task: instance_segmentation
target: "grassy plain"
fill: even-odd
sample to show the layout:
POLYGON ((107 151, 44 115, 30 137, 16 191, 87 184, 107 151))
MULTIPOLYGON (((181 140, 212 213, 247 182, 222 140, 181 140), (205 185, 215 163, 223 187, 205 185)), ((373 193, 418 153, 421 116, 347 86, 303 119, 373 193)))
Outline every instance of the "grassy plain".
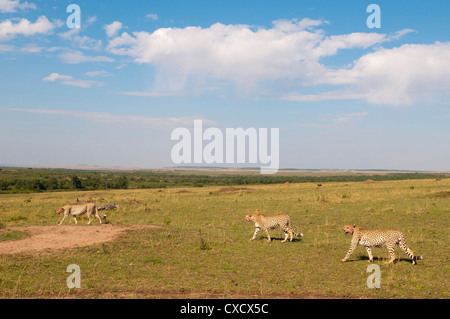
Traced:
MULTIPOLYGON (((141 190, 117 190, 0 195, 0 228, 7 229, 15 226, 56 225, 62 217, 54 213, 58 207, 81 200, 94 201, 98 204, 118 203, 121 209, 107 212, 109 221, 115 225, 149 224, 162 226, 162 228, 131 230, 115 241, 86 247, 60 251, 10 255, 0 255, 0 297, 7 298, 237 298, 449 298, 449 265, 450 179, 324 183, 320 187, 315 183, 297 183, 270 185, 220 186, 141 190), (351 223, 369 228, 399 228, 405 233, 408 246, 417 254, 425 257, 414 267, 407 256, 397 248, 398 262, 387 266, 388 254, 386 248, 373 248, 375 262, 381 266, 381 289, 370 289, 366 286, 368 259, 364 248, 360 246, 345 264, 340 262, 349 248, 351 237, 342 231, 343 225, 351 223), (262 231, 254 242, 248 242, 254 231, 254 225, 244 221, 244 216, 257 210, 265 214, 290 213, 295 231, 304 233, 304 238, 282 244, 283 231, 271 230, 272 242, 268 243, 262 231), (75 263, 81 267, 82 289, 68 289, 66 267, 75 263)), ((86 227, 87 218, 82 218, 76 227, 86 227)), ((69 218, 67 224, 74 223, 69 218)))

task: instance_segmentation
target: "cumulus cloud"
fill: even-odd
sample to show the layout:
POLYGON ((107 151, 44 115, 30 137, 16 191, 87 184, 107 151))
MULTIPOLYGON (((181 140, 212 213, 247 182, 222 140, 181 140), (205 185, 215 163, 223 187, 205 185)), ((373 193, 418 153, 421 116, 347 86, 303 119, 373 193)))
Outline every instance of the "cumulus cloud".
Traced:
POLYGON ((22 2, 19 0, 0 0, 0 12, 5 13, 10 13, 18 11, 16 10, 36 9, 36 8, 35 4, 26 2, 22 2))
POLYGON ((256 28, 246 25, 226 25, 217 23, 207 28, 196 27, 176 28, 161 28, 152 33, 144 32, 124 33, 110 40, 107 50, 114 54, 132 56, 136 62, 154 65, 158 71, 157 83, 162 87, 179 91, 194 83, 203 86, 209 80, 225 81, 241 88, 251 88, 266 81, 281 81, 288 80, 300 86, 318 82, 328 69, 319 62, 323 57, 335 54, 339 49, 360 48, 367 48, 381 42, 386 38, 386 34, 363 33, 326 37, 323 30, 316 28, 328 22, 321 20, 304 19, 299 21, 294 20, 276 20, 270 28, 256 28))
POLYGON ((35 23, 33 23, 26 19, 20 19, 16 24, 11 20, 6 20, 0 23, 0 41, 5 40, 9 40, 19 35, 30 36, 37 34, 47 34, 54 30, 55 25, 48 20, 45 16, 40 16, 35 23))
POLYGON ((371 103, 381 103, 397 105, 415 103, 420 96, 447 94, 450 90, 449 43, 438 43, 426 45, 406 44, 395 48, 385 49, 382 44, 391 43, 416 30, 404 29, 390 34, 357 32, 348 34, 328 35, 321 27, 328 21, 307 19, 275 20, 270 28, 258 28, 246 25, 225 25, 217 22, 209 27, 161 28, 153 32, 126 32, 110 38, 106 50, 112 54, 132 57, 136 63, 153 65, 157 72, 153 93, 188 92, 204 92, 210 90, 234 90, 255 95, 298 101, 317 101, 343 99, 364 99, 371 103), (324 62, 324 58, 337 55, 341 51, 350 49, 370 50, 348 65, 328 67, 324 62), (304 94, 304 88, 321 86, 321 93, 304 94), (270 90, 277 86, 277 94, 270 90))
POLYGON ((326 38, 322 41, 313 49, 313 53, 318 60, 322 57, 335 55, 340 49, 348 49, 357 48, 366 49, 376 44, 383 42, 386 38, 386 34, 372 33, 353 33, 349 34, 339 35, 334 35, 326 38))
POLYGON ((106 33, 108 37, 113 37, 117 34, 120 29, 122 29, 123 25, 122 23, 118 21, 114 21, 114 22, 110 24, 105 26, 106 33))
MULTIPOLYGON (((335 85, 346 85, 345 89, 320 94, 316 97, 323 100, 339 98, 347 99, 363 98, 371 103, 402 105, 408 105, 431 96, 447 95, 450 91, 450 42, 441 43, 437 42, 429 45, 421 44, 405 44, 399 47, 390 49, 381 49, 363 56, 357 60, 351 68, 329 71, 324 82, 335 85)), ((299 96, 297 100, 302 100, 306 96, 299 96)))

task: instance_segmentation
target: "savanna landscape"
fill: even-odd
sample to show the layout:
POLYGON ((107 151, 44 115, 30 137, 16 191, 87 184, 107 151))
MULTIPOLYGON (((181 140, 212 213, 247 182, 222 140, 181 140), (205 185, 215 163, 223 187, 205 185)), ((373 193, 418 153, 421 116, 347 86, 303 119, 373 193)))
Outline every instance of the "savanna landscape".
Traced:
MULTIPOLYGON (((182 173, 187 182, 200 174, 213 185, 198 187, 177 185, 161 188, 46 191, 24 193, 11 191, 0 194, 0 298, 246 298, 449 298, 449 248, 450 179, 444 173, 425 178, 390 180, 386 174, 377 174, 379 181, 364 173, 361 181, 350 181, 356 174, 333 174, 348 177, 348 181, 322 181, 323 173, 281 172, 281 177, 310 175, 311 182, 290 182, 273 177, 273 184, 260 183, 217 185, 211 182, 231 173, 190 171, 182 173), (409 248, 425 258, 416 265, 396 246, 396 263, 388 265, 389 256, 386 248, 373 248, 374 262, 381 268, 381 289, 370 289, 366 286, 368 257, 364 247, 359 246, 346 263, 341 262, 350 245, 351 235, 344 235, 343 228, 347 223, 369 228, 398 228, 404 232, 409 248), (260 232, 255 241, 250 241, 255 225, 244 221, 245 214, 258 213, 269 215, 280 213, 290 214, 295 232, 303 232, 304 236, 281 244, 284 234, 280 229, 270 230, 272 241, 268 243, 264 232, 260 232), (70 217, 61 226, 57 226, 62 217, 55 212, 61 205, 92 202, 98 205, 117 203, 119 208, 99 212, 107 215, 102 225, 96 218, 87 226, 87 216, 79 217, 77 226, 70 217), (65 282, 70 274, 65 271, 70 264, 79 265, 81 270, 81 289, 69 289, 65 282)), ((232 173, 244 180, 253 173, 232 173)))
POLYGON ((379 0, 375 1, 288 0, 278 1, 199 0, 141 1, 106 0, 88 1, 0 0, 0 301, 11 306, 11 314, 20 315, 23 309, 42 314, 34 305, 21 307, 22 300, 71 300, 62 313, 45 303, 44 316, 84 310, 88 299, 113 299, 113 304, 95 307, 103 318, 106 310, 142 314, 133 307, 121 307, 116 300, 141 300, 144 314, 177 318, 186 315, 220 316, 261 314, 270 317, 290 314, 307 315, 304 304, 317 299, 335 299, 339 306, 310 308, 316 316, 324 316, 323 309, 339 315, 393 314, 392 307, 367 306, 361 313, 343 305, 342 299, 414 299, 412 307, 395 307, 403 315, 416 313, 418 299, 443 301, 450 298, 450 18, 450 1, 379 0), (293 232, 303 234, 285 242, 285 233, 293 232))

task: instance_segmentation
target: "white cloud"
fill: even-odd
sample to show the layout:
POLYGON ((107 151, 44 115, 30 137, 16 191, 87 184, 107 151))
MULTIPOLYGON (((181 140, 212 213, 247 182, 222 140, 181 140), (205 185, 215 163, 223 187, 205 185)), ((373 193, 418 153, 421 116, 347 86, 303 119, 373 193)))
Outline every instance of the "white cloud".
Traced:
POLYGON ((314 48, 313 52, 317 57, 317 59, 327 56, 335 55, 340 49, 344 49, 359 48, 366 49, 385 40, 386 36, 385 34, 373 33, 350 33, 352 34, 335 35, 325 38, 318 46, 314 48))
POLYGON ((80 51, 67 51, 58 55, 58 56, 64 63, 73 64, 83 63, 90 62, 114 62, 114 59, 111 58, 106 56, 90 56, 86 55, 80 51))
POLYGON ((407 28, 396 32, 389 36, 389 39, 392 40, 398 40, 405 35, 409 33, 417 33, 417 31, 412 29, 407 28))
POLYGON ((152 64, 158 71, 156 90, 163 88, 176 91, 184 90, 190 86, 203 87, 212 80, 231 83, 244 90, 251 89, 267 81, 292 81, 298 86, 319 82, 327 71, 326 67, 318 62, 323 57, 335 54, 339 49, 360 48, 367 48, 385 40, 386 34, 364 33, 325 37, 323 30, 316 30, 317 26, 327 23, 323 20, 304 19, 300 21, 295 20, 280 20, 273 22, 272 28, 256 28, 246 25, 225 25, 217 23, 207 28, 196 27, 176 28, 161 28, 152 33, 144 32, 124 33, 110 40, 106 50, 114 54, 132 56, 136 63, 152 64))
POLYGON ((347 84, 347 89, 335 91, 331 94, 345 98, 363 98, 372 103, 400 105, 408 105, 420 100, 443 95, 448 95, 450 91, 450 42, 442 43, 438 42, 430 45, 418 44, 406 44, 396 48, 388 49, 380 49, 375 52, 364 55, 355 62, 352 68, 333 71, 328 72, 328 82, 336 85, 347 84))
POLYGON ((121 35, 110 40, 107 49, 110 52, 114 54, 121 55, 132 55, 132 49, 127 46, 135 46, 137 43, 136 39, 130 35, 126 32, 123 32, 121 35))
POLYGON ((103 85, 103 83, 98 81, 86 80, 71 80, 67 81, 63 81, 62 84, 70 86, 73 86, 81 88, 89 88, 95 86, 97 86, 98 87, 103 85))
POLYGON ((215 121, 210 120, 200 117, 167 117, 163 118, 159 117, 151 117, 127 114, 115 114, 103 112, 93 112, 79 111, 47 109, 21 108, 16 108, 0 107, 0 111, 21 112, 39 114, 55 115, 75 117, 82 118, 92 122, 116 125, 114 124, 135 125, 142 125, 155 128, 168 127, 188 126, 192 126, 194 119, 201 119, 205 125, 217 125, 215 121))
POLYGON ((44 16, 40 16, 35 23, 33 23, 26 19, 20 19, 19 23, 14 23, 10 20, 6 20, 0 23, 0 40, 10 40, 18 35, 31 36, 37 34, 47 34, 51 32, 56 27, 44 16))
POLYGON ((43 81, 48 81, 53 82, 57 80, 71 80, 72 78, 72 76, 66 75, 62 75, 57 73, 53 73, 43 79, 43 81))
POLYGON ((158 15, 153 13, 149 14, 148 13, 145 17, 151 20, 154 20, 155 21, 159 19, 158 15))
POLYGON ((86 72, 85 75, 89 77, 106 76, 112 75, 108 72, 106 71, 89 71, 91 72, 86 72))
POLYGON ((36 9, 36 8, 35 4, 26 2, 21 3, 20 0, 0 0, 0 12, 5 13, 10 13, 18 11, 16 10, 36 9))
POLYGON ((60 19, 52 19, 52 21, 56 28, 57 27, 62 27, 66 25, 67 24, 60 19))
POLYGON ((110 24, 105 26, 106 33, 108 37, 114 37, 123 26, 123 24, 122 23, 118 21, 114 21, 114 22, 110 24))
POLYGON ((95 86, 101 86, 104 84, 101 82, 89 80, 81 80, 73 79, 73 77, 68 75, 62 75, 57 73, 53 73, 43 79, 43 81, 47 81, 52 82, 59 81, 64 85, 73 86, 83 88, 89 88, 95 86))
POLYGON ((100 51, 102 48, 102 41, 93 39, 87 36, 83 36, 79 35, 81 29, 77 29, 75 28, 62 33, 58 34, 59 37, 70 42, 71 46, 81 49, 87 50, 100 51))
POLYGON ((86 22, 87 22, 88 25, 92 24, 97 21, 97 17, 95 16, 91 16, 93 17, 89 17, 86 22))
POLYGON ((24 45, 20 50, 21 52, 32 53, 37 53, 41 52, 45 50, 45 47, 39 46, 35 44, 26 44, 28 45, 24 45))
POLYGON ((416 30, 405 29, 389 34, 359 32, 326 36, 326 32, 319 27, 329 22, 322 20, 306 19, 300 20, 275 20, 271 28, 257 28, 246 25, 226 25, 217 23, 209 27, 161 28, 151 33, 143 32, 123 33, 110 39, 106 50, 112 54, 131 56, 136 63, 153 65, 157 72, 155 84, 150 94, 190 92, 196 93, 211 90, 233 90, 252 96, 266 96, 296 101, 312 101, 362 99, 369 102, 396 105, 408 105, 423 98, 450 94, 450 42, 430 44, 405 44, 399 47, 387 49, 383 48, 382 44, 391 43, 416 30), (349 65, 329 67, 323 63, 324 58, 334 56, 347 49, 371 50, 349 65), (321 93, 302 94, 303 88, 321 86, 321 93))

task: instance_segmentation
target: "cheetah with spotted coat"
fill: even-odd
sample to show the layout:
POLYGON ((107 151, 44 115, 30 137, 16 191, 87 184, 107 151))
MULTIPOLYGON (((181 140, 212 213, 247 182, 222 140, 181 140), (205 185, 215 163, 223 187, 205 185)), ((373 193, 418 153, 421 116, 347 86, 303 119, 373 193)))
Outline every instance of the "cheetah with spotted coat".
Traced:
POLYGON ((89 224, 91 223, 91 219, 92 215, 93 215, 98 218, 98 219, 101 225, 102 224, 102 220, 98 213, 98 210, 96 205, 92 203, 87 203, 89 204, 75 205, 67 205, 62 207, 58 209, 56 213, 60 214, 64 213, 64 217, 59 224, 60 226, 70 214, 73 218, 75 222, 76 225, 77 223, 77 216, 81 216, 85 214, 87 214, 89 220, 88 223, 89 224))
POLYGON ((423 256, 415 256, 413 252, 407 247, 404 234, 400 230, 394 229, 390 229, 370 230, 359 227, 355 225, 345 225, 344 230, 345 234, 352 234, 352 239, 350 248, 346 256, 340 261, 345 262, 350 256, 356 248, 358 244, 366 247, 366 250, 369 256, 369 262, 373 263, 373 256, 370 247, 381 247, 386 246, 389 252, 390 258, 388 263, 392 263, 396 259, 394 247, 397 245, 412 259, 412 264, 416 264, 416 260, 422 260, 423 256))
POLYGON ((246 216, 244 220, 255 223, 255 232, 253 236, 250 240, 253 241, 260 230, 262 228, 266 234, 269 242, 272 241, 268 231, 270 229, 274 229, 279 227, 283 230, 285 234, 285 238, 282 242, 286 242, 289 235, 291 243, 294 235, 298 237, 303 237, 303 234, 294 232, 290 216, 285 214, 281 214, 277 215, 267 216, 260 214, 251 214, 246 216))

